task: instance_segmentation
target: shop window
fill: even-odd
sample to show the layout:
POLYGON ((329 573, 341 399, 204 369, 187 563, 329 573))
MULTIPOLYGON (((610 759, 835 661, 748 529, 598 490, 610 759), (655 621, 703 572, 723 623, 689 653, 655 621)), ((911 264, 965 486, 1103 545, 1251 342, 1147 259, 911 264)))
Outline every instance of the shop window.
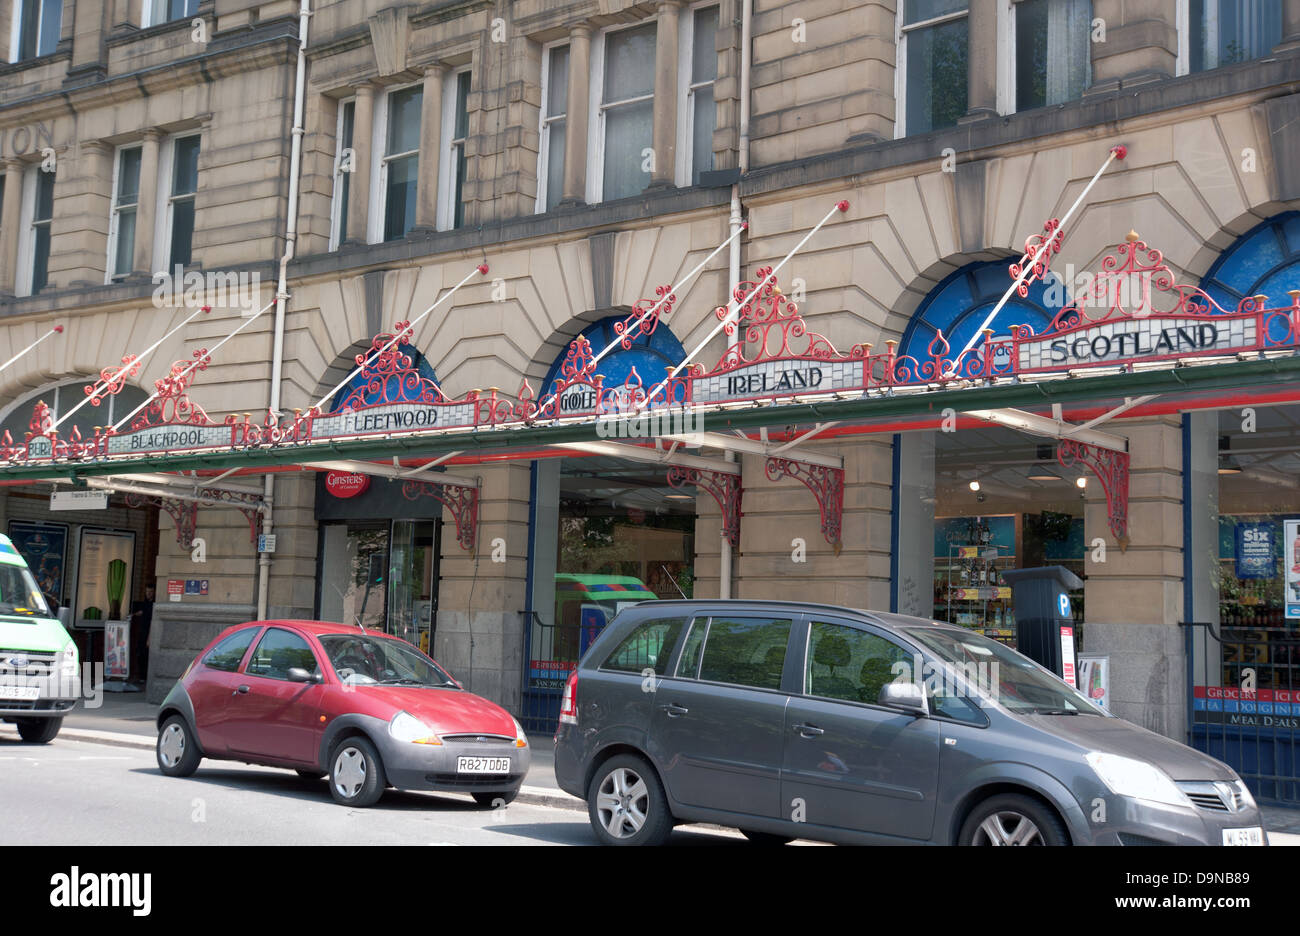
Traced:
POLYGON ((1300 281, 1300 212, 1288 212, 1269 219, 1248 232, 1222 253, 1202 278, 1200 286, 1211 298, 1228 311, 1235 310, 1243 298, 1262 294, 1269 297, 1271 308, 1289 305, 1288 290, 1295 288, 1300 281))
POLYGON ((166 230, 161 242, 167 246, 167 264, 162 268, 169 272, 178 266, 188 266, 192 261, 193 236, 195 228, 197 194, 199 173, 198 162, 201 137, 193 135, 172 139, 167 149, 169 166, 163 176, 168 182, 163 220, 166 230))
POLYGON ((48 284, 54 200, 55 172, 44 172, 39 166, 32 166, 25 170, 21 211, 21 228, 25 233, 19 244, 18 274, 15 291, 18 296, 38 295, 48 284))
POLYGON ((958 119, 966 113, 968 105, 968 0, 903 0, 899 3, 897 46, 898 63, 896 73, 899 118, 896 124, 896 136, 920 134, 956 125, 958 119))
POLYGON ((387 620, 387 590, 390 523, 386 521, 355 521, 357 522, 321 524, 320 538, 319 619, 360 626, 366 629, 384 631, 387 620))
POLYGON ((716 112, 714 91, 717 75, 716 37, 719 14, 718 6, 703 6, 691 10, 682 19, 682 74, 687 78, 680 83, 680 92, 677 151, 679 160, 677 175, 679 185, 698 185, 701 172, 713 170, 713 134, 716 124, 716 112))
POLYGON ((1010 3, 1014 56, 1011 74, 1014 78, 1015 111, 1063 103, 1080 98, 1090 79, 1090 39, 1092 15, 1092 0, 1022 0, 1010 3))
POLYGON ((1282 0, 1177 0, 1177 15, 1179 35, 1178 75, 1208 70, 1267 56, 1282 40, 1282 0))
MULTIPOLYGON (((1012 282, 1008 269, 1011 259, 968 265, 950 275, 929 294, 916 311, 903 334, 898 353, 924 361, 930 356, 929 348, 940 329, 950 347, 949 356, 955 356, 978 331, 990 310, 995 306, 1012 282)), ((1044 331, 1068 300, 1063 284, 1050 274, 1050 283, 1037 281, 1030 285, 1027 298, 1014 294, 990 326, 996 335, 1008 335, 1011 325, 1028 325, 1037 333, 1044 331)))

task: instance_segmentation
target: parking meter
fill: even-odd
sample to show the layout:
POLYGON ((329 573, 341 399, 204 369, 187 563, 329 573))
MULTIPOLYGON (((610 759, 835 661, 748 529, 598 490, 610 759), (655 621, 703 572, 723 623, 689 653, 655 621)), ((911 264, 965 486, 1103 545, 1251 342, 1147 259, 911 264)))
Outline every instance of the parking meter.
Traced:
POLYGON ((1072 686, 1076 685, 1074 623, 1068 592, 1082 587, 1084 582, 1079 577, 1062 566, 1045 567, 1003 571, 1001 576, 1011 586, 1015 612, 1017 649, 1061 677, 1072 686))

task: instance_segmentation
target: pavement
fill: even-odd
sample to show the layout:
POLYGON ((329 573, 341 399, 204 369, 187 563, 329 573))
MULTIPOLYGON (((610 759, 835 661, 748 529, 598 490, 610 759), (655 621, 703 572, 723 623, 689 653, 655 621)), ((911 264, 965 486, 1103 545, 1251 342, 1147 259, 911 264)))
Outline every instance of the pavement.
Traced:
MULTIPOLYGON (((156 720, 158 706, 145 701, 142 693, 104 693, 101 706, 88 709, 84 703, 66 717, 59 738, 105 745, 153 751, 157 737, 156 720)), ((531 766, 516 801, 521 804, 586 812, 585 803, 559 789, 554 776, 552 739, 550 735, 529 735, 532 752, 531 766)), ((1300 809, 1262 804, 1261 809, 1270 845, 1300 846, 1300 809)))

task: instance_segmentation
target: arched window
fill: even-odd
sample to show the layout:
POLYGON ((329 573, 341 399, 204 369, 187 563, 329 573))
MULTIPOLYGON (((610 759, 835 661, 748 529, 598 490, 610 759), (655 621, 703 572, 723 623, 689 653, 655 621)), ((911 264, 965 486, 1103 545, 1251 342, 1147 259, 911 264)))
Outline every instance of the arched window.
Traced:
MULTIPOLYGON (((930 292, 914 314, 902 336, 899 353, 923 360, 929 356, 928 350, 938 331, 942 331, 954 356, 962 350, 1012 282, 1008 270, 1011 259, 969 264, 954 272, 930 292)), ((1036 282, 1031 285, 1025 299, 1014 293, 990 325, 995 335, 1008 335, 1012 325, 1029 325, 1037 334, 1042 332, 1068 300, 1065 289, 1054 275, 1049 273, 1050 283, 1036 282)))
POLYGON ((1262 294, 1268 296, 1270 308, 1288 305, 1287 290, 1300 288, 1300 212, 1288 212, 1264 222, 1241 237, 1221 254, 1202 279, 1201 288, 1220 305, 1229 311, 1235 310, 1243 298, 1262 294))
MULTIPOLYGON (((14 443, 21 443, 27 433, 35 404, 45 402, 56 422, 86 398, 84 387, 93 382, 93 378, 81 378, 71 382, 47 387, 31 394, 9 407, 0 409, 0 438, 7 430, 14 443)), ((140 388, 132 385, 125 385, 119 393, 102 398, 97 406, 87 402, 58 428, 60 439, 70 439, 74 427, 79 430, 83 438, 93 438, 95 426, 105 427, 113 425, 128 415, 150 395, 140 388)))
MULTIPOLYGON (((666 376, 666 369, 679 364, 686 355, 682 345, 662 321, 650 335, 638 335, 630 348, 625 350, 620 346, 601 359, 595 371, 604 377, 603 386, 607 389, 623 386, 634 366, 645 388, 651 388, 666 376)), ((611 316, 585 327, 580 334, 590 342, 593 354, 598 354, 619 337, 614 328, 615 324, 624 320, 625 316, 611 316)), ((564 350, 553 363, 542 386, 543 394, 551 392, 569 347, 567 342, 564 350)))
POLYGON ((434 386, 440 386, 436 373, 421 352, 409 346, 404 346, 399 349, 410 361, 410 368, 401 367, 392 372, 380 373, 375 362, 354 376, 331 400, 330 412, 337 412, 345 408, 426 399, 434 386))

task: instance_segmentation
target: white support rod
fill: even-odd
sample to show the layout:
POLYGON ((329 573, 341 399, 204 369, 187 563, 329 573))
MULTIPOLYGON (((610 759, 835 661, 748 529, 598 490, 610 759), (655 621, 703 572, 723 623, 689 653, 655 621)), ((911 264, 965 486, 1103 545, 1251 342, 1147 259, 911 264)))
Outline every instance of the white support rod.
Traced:
MULTIPOLYGON (((747 222, 741 222, 722 243, 716 247, 694 268, 682 277, 678 284, 673 284, 661 299, 652 306, 639 314, 629 327, 629 331, 637 326, 647 317, 653 314, 681 289, 694 279, 721 251, 731 245, 747 226, 747 222)), ((621 335, 600 351, 590 362, 593 366, 621 344, 623 339, 621 335)), ((552 394, 538 405, 538 412, 556 398, 556 394, 552 394)))
MULTIPOLYGON (((849 205, 846 200, 841 200, 808 232, 782 260, 778 262, 744 299, 734 304, 733 310, 738 310, 750 302, 762 289, 784 266, 830 219, 835 213, 847 211, 849 205)), ((711 330, 682 361, 673 368, 666 377, 649 392, 644 400, 637 406, 637 410, 643 409, 661 389, 677 376, 732 319, 730 312, 711 330)))
POLYGON ((1022 270, 981 324, 974 332, 960 353, 956 356, 946 372, 950 375, 956 372, 966 354, 980 341, 983 331, 989 327, 1014 292, 1030 274, 1042 255, 1055 242, 1063 238, 1065 226, 1104 172, 1114 160, 1125 158, 1126 148, 1118 145, 1112 147, 1107 158, 1084 188, 1061 220, 1053 233, 1044 239, 1034 252, 1029 262, 1022 265, 1022 270))
MULTIPOLYGON (((138 355, 128 355, 126 359, 136 362, 141 362, 169 338, 180 330, 198 315, 209 312, 211 307, 205 305, 196 310, 138 355)), ((102 377, 91 385, 92 389, 83 400, 56 421, 53 428, 57 428, 60 424, 77 412, 84 405, 92 400, 97 400, 101 395, 101 391, 110 383, 102 377)))
POLYGON ((170 474, 154 472, 124 472, 107 477, 125 481, 187 491, 208 490, 216 490, 234 493, 255 495, 260 497, 262 493, 260 487, 235 483, 220 483, 213 479, 200 478, 184 474, 170 474))
POLYGON ((1097 430, 1086 430, 1045 416, 1014 409, 999 409, 995 410, 968 410, 964 415, 1011 428, 1030 434, 1052 439, 1070 438, 1086 444, 1122 451, 1127 450, 1127 441, 1125 437, 1097 430))
MULTIPOLYGON (((408 478, 413 477, 430 470, 459 455, 462 451, 453 451, 444 454, 416 468, 400 470, 397 477, 402 478, 408 478)), ((401 469, 400 464, 395 464, 394 467, 401 469)), ((395 457, 394 462, 398 461, 395 457)))
MULTIPOLYGON (((350 381, 376 358, 398 343, 401 335, 396 334, 380 348, 373 351, 336 386, 313 405, 312 409, 317 409, 329 400, 350 381)), ((407 330, 411 331, 440 305, 448 299, 476 274, 485 275, 489 271, 486 263, 479 265, 417 317, 408 323, 407 330)))
MULTIPOLYGON (((275 305, 274 300, 246 320, 242 324, 203 355, 186 366, 174 379, 178 380, 187 377, 200 363, 211 358, 214 353, 259 317, 275 305)), ((143 409, 160 394, 161 390, 157 390, 128 414, 111 427, 111 431, 115 432, 143 409)))
POLYGON ((207 506, 220 506, 249 509, 256 507, 260 509, 262 505, 243 502, 224 501, 203 496, 200 492, 202 488, 193 491, 177 490, 166 487, 155 487, 138 483, 118 480, 112 476, 106 477, 92 477, 84 479, 87 487, 103 490, 195 502, 207 506))
POLYGON ((44 334, 19 352, 3 364, 0 364, 0 373, 6 369, 51 336, 55 334, 63 333, 63 325, 55 325, 44 334))
POLYGON ((624 443, 604 441, 553 443, 552 448, 584 452, 661 465, 677 465, 737 475, 740 475, 740 466, 723 460, 691 455, 679 452, 670 452, 624 443))
POLYGON ((1073 436, 1075 432, 1089 430, 1135 407, 1141 406, 1157 398, 1159 394, 1152 394, 1133 398, 1126 398, 1125 403, 1112 409, 1093 419, 1065 432, 1065 436, 1073 436))

